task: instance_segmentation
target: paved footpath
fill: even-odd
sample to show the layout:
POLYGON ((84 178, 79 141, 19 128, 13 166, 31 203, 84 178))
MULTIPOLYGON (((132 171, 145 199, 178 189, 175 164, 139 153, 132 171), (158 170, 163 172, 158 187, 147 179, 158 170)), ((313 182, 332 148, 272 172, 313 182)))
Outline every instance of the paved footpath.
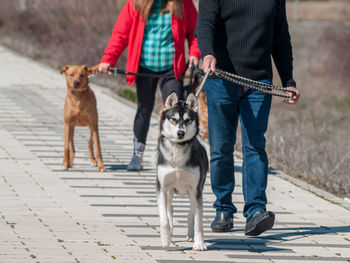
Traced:
POLYGON ((186 198, 176 197, 174 211, 174 238, 170 249, 165 250, 160 247, 158 220, 155 193, 155 171, 152 162, 156 145, 157 127, 156 119, 152 120, 145 160, 145 170, 141 172, 126 172, 125 168, 132 152, 132 125, 135 109, 117 98, 105 88, 92 85, 97 97, 102 150, 107 172, 99 173, 96 168, 89 166, 87 142, 89 134, 88 128, 77 128, 75 136, 76 150, 75 167, 67 172, 61 169, 63 153, 63 107, 66 89, 64 77, 59 72, 20 56, 0 46, 0 240, 0 262, 84 262, 167 262, 172 263, 193 262, 350 262, 350 211, 337 204, 338 199, 329 195, 326 200, 282 178, 283 174, 275 171, 269 178, 268 196, 270 201, 268 208, 276 213, 276 223, 273 229, 256 238, 243 236, 245 221, 242 215, 241 160, 235 162, 238 185, 233 196, 239 210, 235 217, 234 231, 227 233, 211 233, 210 222, 214 215, 212 204, 214 197, 211 192, 209 174, 204 193, 204 220, 205 240, 208 247, 208 252, 193 252, 191 243, 184 242, 186 230, 186 217, 189 203, 186 198))

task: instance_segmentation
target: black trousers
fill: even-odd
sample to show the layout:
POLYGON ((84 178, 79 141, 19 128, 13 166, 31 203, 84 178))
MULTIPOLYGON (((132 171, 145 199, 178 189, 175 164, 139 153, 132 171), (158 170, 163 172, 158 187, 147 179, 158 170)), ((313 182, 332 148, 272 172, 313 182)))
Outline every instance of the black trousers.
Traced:
POLYGON ((163 105, 166 99, 173 91, 177 93, 179 100, 183 100, 183 77, 177 80, 175 77, 174 70, 172 69, 168 71, 162 72, 154 72, 145 68, 141 67, 139 69, 139 73, 159 74, 159 78, 157 77, 144 77, 138 76, 136 81, 136 85, 138 101, 138 105, 136 115, 134 121, 134 135, 137 140, 142 143, 146 145, 146 138, 148 133, 151 115, 153 110, 157 85, 159 84, 160 90, 162 95, 163 105))

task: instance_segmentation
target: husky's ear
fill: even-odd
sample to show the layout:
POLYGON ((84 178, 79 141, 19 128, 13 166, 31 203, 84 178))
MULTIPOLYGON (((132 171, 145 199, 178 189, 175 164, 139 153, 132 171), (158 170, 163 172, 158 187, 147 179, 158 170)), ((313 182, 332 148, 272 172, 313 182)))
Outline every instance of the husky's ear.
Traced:
POLYGON ((166 110, 167 109, 168 109, 172 107, 177 103, 178 103, 178 98, 176 93, 174 92, 172 92, 167 98, 164 105, 166 110))
POLYGON ((198 103, 196 98, 194 94, 192 93, 190 93, 187 98, 186 100, 186 104, 193 110, 197 112, 198 110, 198 103))

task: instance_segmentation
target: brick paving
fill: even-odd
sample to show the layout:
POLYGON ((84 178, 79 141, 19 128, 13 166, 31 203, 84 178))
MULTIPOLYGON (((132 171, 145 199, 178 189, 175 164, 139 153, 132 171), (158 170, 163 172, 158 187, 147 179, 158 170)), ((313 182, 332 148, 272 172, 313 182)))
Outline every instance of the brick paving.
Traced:
POLYGON ((209 250, 205 252, 195 252, 191 250, 192 244, 185 242, 188 198, 176 197, 174 201, 174 233, 172 245, 167 250, 160 247, 158 214, 155 195, 155 172, 153 162, 153 154, 156 146, 157 120, 152 120, 145 157, 145 169, 141 172, 126 172, 126 167, 132 152, 132 125, 135 108, 112 94, 108 89, 91 84, 97 98, 99 115, 100 136, 104 161, 108 171, 104 173, 97 172, 97 168, 90 166, 87 142, 89 135, 88 128, 75 128, 76 155, 74 168, 68 171, 61 170, 63 154, 63 108, 66 89, 64 77, 59 72, 10 51, 0 46, 0 256, 0 262, 159 262, 163 263, 202 262, 350 262, 350 211, 333 202, 338 198, 329 195, 325 198, 320 197, 316 188, 316 195, 284 179, 282 173, 272 170, 269 180, 268 197, 270 201, 268 208, 276 213, 276 223, 274 228, 258 237, 244 237, 245 220, 242 215, 243 201, 241 187, 241 160, 235 160, 238 184, 235 190, 234 199, 239 211, 235 216, 235 229, 228 233, 211 233, 210 222, 214 215, 212 204, 214 197, 210 188, 209 174, 204 191, 204 219, 205 241, 209 250))

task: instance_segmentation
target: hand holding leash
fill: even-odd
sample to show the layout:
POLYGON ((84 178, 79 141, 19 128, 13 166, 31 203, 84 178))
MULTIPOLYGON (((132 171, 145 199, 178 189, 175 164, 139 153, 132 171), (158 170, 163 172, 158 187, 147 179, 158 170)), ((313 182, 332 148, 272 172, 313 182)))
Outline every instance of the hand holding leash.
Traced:
POLYGON ((287 88, 291 91, 289 93, 291 98, 287 99, 286 98, 283 102, 287 104, 297 104, 300 96, 300 91, 295 87, 289 87, 287 88))
POLYGON ((194 56, 190 56, 189 59, 189 63, 191 66, 192 68, 192 66, 197 67, 198 67, 199 63, 199 58, 198 58, 194 56))
POLYGON ((99 67, 98 71, 99 69, 99 72, 107 74, 107 72, 110 76, 112 74, 109 70, 111 66, 111 64, 107 63, 100 63, 99 67))
POLYGON ((205 74, 209 69, 211 70, 211 74, 209 75, 213 75, 216 69, 216 64, 217 62, 215 56, 214 56, 210 54, 208 55, 206 55, 203 59, 202 68, 205 74))

